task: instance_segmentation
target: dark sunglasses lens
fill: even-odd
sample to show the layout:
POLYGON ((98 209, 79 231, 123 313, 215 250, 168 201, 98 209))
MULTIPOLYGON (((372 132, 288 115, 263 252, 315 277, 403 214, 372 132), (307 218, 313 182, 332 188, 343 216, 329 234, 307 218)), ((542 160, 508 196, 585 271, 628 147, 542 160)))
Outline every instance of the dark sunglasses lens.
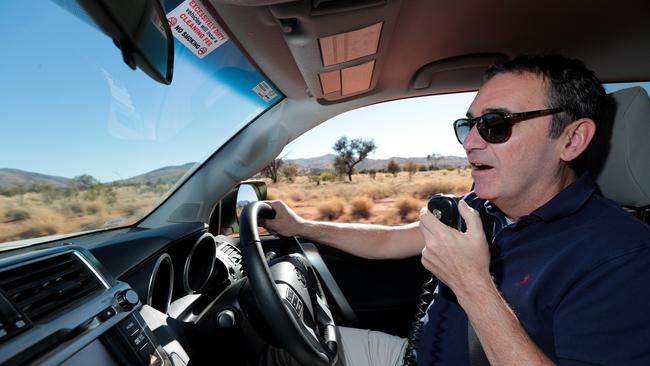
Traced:
POLYGON ((471 129, 469 121, 466 119, 459 119, 454 122, 454 128, 456 136, 459 142, 462 144, 466 138, 469 133, 470 129, 471 129))
POLYGON ((499 143, 505 141, 509 136, 511 126, 509 122, 505 120, 502 115, 495 113, 487 113, 482 118, 482 123, 479 123, 478 129, 481 136, 486 142, 493 143, 499 143))

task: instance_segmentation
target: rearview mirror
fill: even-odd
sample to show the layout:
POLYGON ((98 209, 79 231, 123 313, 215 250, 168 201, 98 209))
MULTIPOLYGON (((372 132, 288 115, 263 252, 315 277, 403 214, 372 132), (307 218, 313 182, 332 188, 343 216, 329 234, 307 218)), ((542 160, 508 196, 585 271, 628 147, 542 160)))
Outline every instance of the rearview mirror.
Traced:
POLYGON ((124 62, 132 69, 138 67, 156 81, 166 84, 170 84, 172 80, 174 48, 173 37, 164 12, 158 0, 77 0, 79 4, 105 34, 112 38, 115 44, 121 51, 124 62))

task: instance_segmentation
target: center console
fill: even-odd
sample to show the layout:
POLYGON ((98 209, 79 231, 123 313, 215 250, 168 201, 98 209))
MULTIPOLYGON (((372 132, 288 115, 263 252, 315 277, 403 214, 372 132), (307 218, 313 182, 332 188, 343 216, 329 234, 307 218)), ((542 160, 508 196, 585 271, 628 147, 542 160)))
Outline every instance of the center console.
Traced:
POLYGON ((182 365, 186 362, 173 362, 155 337, 140 313, 143 306, 135 292, 125 283, 117 281, 107 274, 85 248, 54 249, 0 260, 0 365, 98 365, 182 365))

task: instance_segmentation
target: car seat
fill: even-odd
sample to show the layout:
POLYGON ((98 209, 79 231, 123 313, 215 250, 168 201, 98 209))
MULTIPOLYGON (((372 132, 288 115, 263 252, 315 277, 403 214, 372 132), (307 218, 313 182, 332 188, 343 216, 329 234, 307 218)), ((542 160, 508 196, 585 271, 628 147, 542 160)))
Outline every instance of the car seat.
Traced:
POLYGON ((650 99, 645 89, 641 87, 633 87, 614 92, 609 95, 604 109, 603 118, 599 123, 597 132, 587 152, 587 169, 593 176, 603 196, 613 200, 645 222, 650 224, 650 99))

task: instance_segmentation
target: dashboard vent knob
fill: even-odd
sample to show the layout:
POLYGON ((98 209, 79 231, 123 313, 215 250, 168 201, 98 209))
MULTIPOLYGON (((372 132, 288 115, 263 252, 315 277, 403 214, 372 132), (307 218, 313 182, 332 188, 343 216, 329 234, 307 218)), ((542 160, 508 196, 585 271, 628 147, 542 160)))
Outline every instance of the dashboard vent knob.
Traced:
POLYGON ((139 301, 137 293, 134 290, 130 289, 124 291, 118 295, 117 301, 119 306, 125 311, 129 311, 137 305, 139 301))

